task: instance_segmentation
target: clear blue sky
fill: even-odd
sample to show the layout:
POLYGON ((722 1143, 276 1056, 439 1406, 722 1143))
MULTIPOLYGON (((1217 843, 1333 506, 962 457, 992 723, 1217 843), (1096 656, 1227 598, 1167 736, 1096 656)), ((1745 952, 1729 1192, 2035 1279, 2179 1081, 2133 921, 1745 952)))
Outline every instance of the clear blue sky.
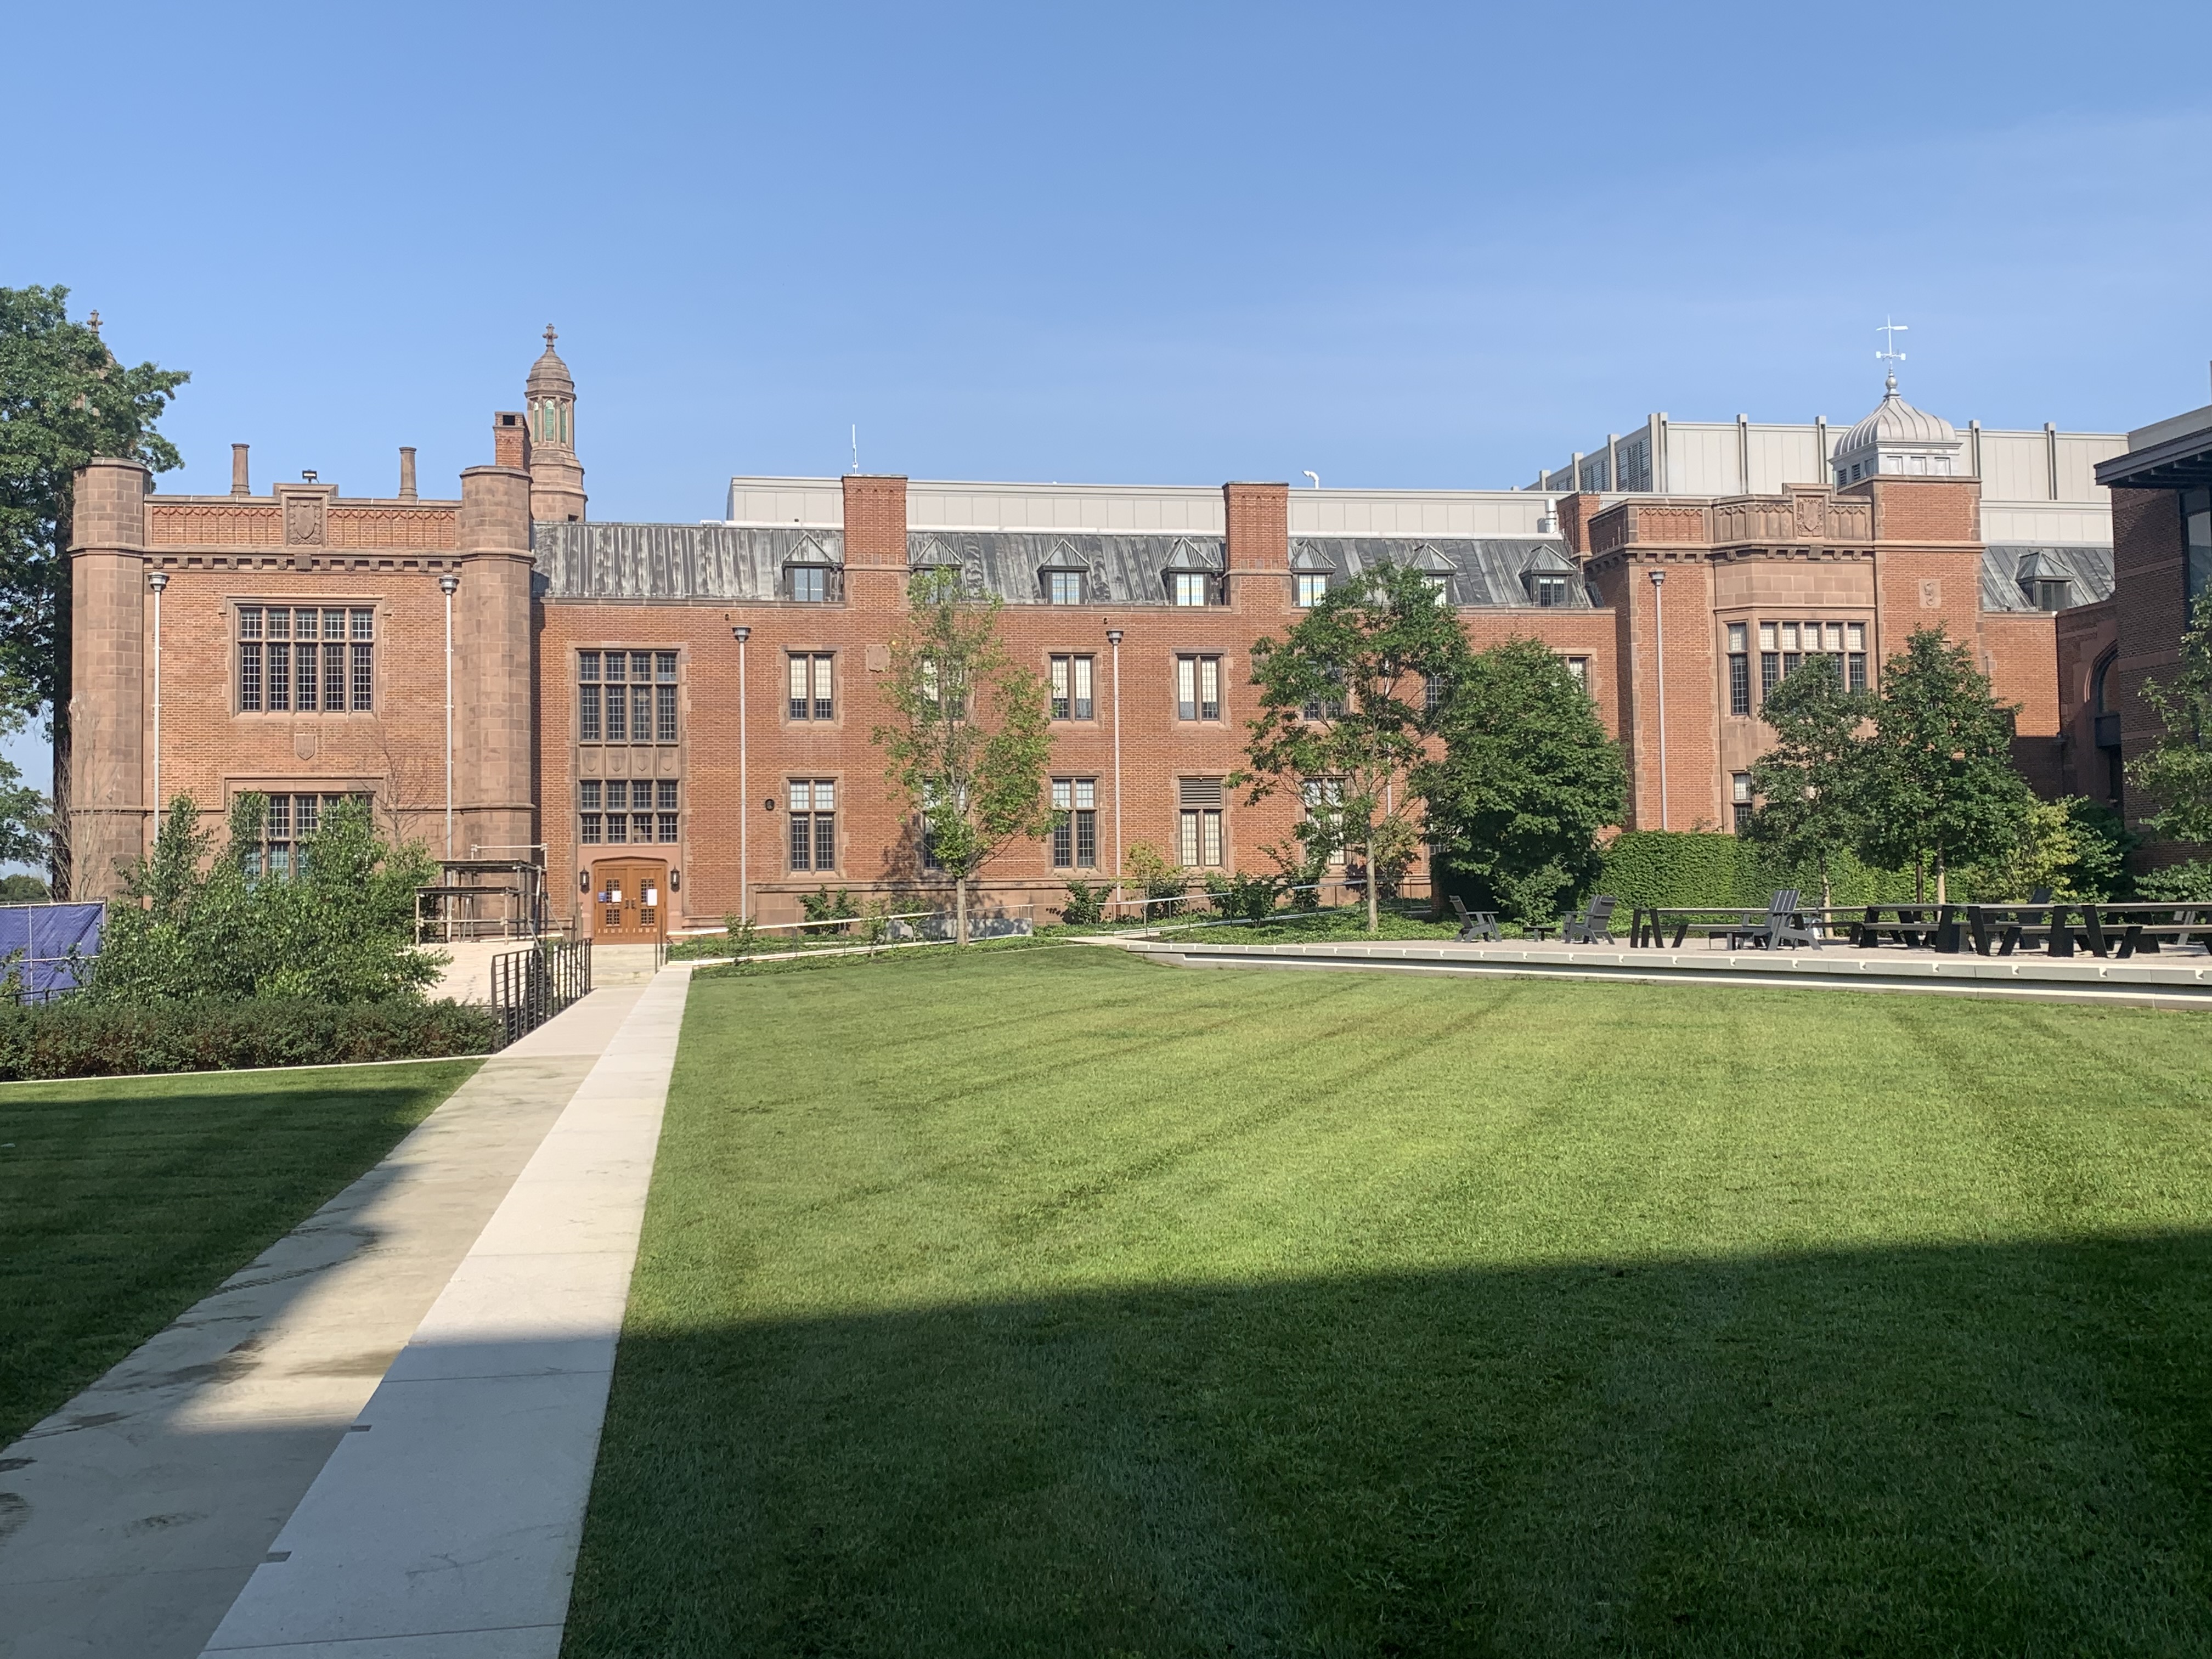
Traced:
POLYGON ((580 380, 579 437, 596 518, 711 517, 731 472, 838 472, 857 422, 863 468, 922 476, 1206 483, 1316 471, 1332 485, 1506 487, 1659 409, 1681 418, 1856 419, 1879 395, 1876 323, 1908 321, 1906 394, 1960 421, 2118 429, 2205 403, 2212 319, 2212 11, 2203 2, 1796 6, 1631 5, 938 7, 119 6, 10 14, 11 199, 0 229, 0 283, 61 283, 102 313, 118 353, 193 372, 167 425, 189 463, 164 489, 226 489, 229 441, 253 443, 258 484, 311 467, 351 492, 388 491, 398 444, 419 446, 426 494, 488 456, 489 412, 512 406, 548 319, 580 380))

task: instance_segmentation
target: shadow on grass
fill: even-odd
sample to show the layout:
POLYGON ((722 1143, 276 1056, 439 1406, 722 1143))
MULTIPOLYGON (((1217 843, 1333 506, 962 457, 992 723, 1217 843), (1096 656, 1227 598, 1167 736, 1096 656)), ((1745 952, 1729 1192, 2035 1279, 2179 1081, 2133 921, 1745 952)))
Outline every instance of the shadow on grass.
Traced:
POLYGON ((2212 1650, 2206 1501, 2212 1469, 2212 1237, 2187 1233, 1987 1247, 1911 1249, 1682 1262, 1606 1262, 1262 1285, 1116 1290, 994 1304, 628 1334, 622 1348, 564 1655, 892 1655, 2200 1654, 2212 1650))

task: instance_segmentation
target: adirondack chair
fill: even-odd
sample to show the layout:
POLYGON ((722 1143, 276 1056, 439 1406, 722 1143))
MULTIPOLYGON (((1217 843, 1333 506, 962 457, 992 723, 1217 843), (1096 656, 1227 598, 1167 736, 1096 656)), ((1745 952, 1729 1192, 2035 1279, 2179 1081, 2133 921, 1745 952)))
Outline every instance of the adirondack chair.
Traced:
POLYGON ((1591 899, 1583 917, 1567 919, 1562 932, 1562 942, 1568 944, 1592 944, 1601 939, 1607 943, 1617 943, 1609 928, 1609 919, 1618 902, 1617 896, 1600 895, 1591 899))
POLYGON ((1801 900, 1800 890, 1778 890, 1772 896, 1764 920, 1742 922, 1710 931, 1716 933, 1725 933, 1730 950, 1747 945, 1771 949, 1783 945, 1809 945, 1817 948, 1823 943, 1816 932, 1798 920, 1801 900))
POLYGON ((1502 940, 1495 911, 1469 912, 1460 897, 1452 895, 1449 901, 1462 924, 1457 938, 1460 942, 1474 942, 1483 939, 1502 940))

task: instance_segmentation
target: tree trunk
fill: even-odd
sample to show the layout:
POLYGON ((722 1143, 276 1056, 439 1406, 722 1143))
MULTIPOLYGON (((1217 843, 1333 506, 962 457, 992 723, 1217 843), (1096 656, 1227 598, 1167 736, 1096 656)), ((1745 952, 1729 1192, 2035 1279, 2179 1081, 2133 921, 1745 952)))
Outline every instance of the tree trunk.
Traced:
POLYGON ((1824 854, 1820 860, 1820 871, 1822 880, 1822 905, 1824 909, 1832 907, 1832 879, 1827 858, 1824 854))
POLYGON ((1917 853, 1915 866, 1916 880, 1915 893, 1915 903, 1925 902, 1925 854, 1917 853))
POLYGON ((1371 935, 1379 933, 1378 878, 1370 825, 1370 834, 1364 848, 1366 868, 1366 892, 1367 930, 1371 935))
POLYGON ((1940 906, 1947 902, 1947 869, 1940 855, 1936 864, 1936 902, 1940 906))
POLYGON ((963 947, 969 944, 969 929, 967 880, 965 875, 955 877, 956 945, 963 947))

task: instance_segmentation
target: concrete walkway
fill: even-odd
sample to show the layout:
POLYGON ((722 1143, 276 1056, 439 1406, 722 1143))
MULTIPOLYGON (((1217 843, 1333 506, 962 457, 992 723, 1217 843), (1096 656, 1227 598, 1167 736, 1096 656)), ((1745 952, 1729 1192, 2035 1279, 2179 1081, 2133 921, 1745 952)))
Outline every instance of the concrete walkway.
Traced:
POLYGON ((198 1653, 376 1387, 643 991, 641 988, 599 992, 484 1065, 373 1170, 0 1456, 0 1656, 11 1659, 187 1659, 198 1653))
POLYGON ((643 993, 287 1522, 206 1647, 208 1655, 255 1654, 265 1659, 556 1659, 690 976, 681 966, 659 974, 643 993))

